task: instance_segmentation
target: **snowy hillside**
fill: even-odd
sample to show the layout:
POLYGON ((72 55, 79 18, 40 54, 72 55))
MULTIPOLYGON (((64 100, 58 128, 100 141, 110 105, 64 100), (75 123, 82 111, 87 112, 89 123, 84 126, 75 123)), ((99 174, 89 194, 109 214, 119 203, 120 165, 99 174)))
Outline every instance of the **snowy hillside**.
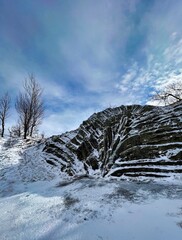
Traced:
MULTIPOLYGON (((73 163, 70 158, 70 167, 73 176, 63 169, 61 169, 66 163, 65 159, 59 157, 43 151, 50 139, 45 142, 43 140, 39 141, 14 139, 0 139, 0 146, 0 240, 86 240, 119 240, 123 239, 130 240, 153 240, 170 239, 181 240, 182 222, 182 205, 181 201, 182 195, 182 184, 181 174, 162 179, 139 181, 120 181, 107 178, 96 178, 101 176, 101 172, 99 169, 84 168, 84 162, 75 157, 73 163), (88 175, 88 169, 89 169, 90 178, 88 175)), ((79 130, 74 132, 63 134, 60 139, 69 145, 70 138, 74 138, 79 130)))
POLYGON ((53 136, 46 141, 43 150, 46 161, 51 165, 59 168, 70 176, 74 176, 80 174, 95 175, 104 177, 137 178, 147 177, 145 178, 167 177, 175 175, 181 175, 182 171, 182 102, 176 104, 164 107, 144 106, 137 105, 127 106, 123 106, 103 111, 92 115, 89 119, 83 122, 77 130, 65 133, 59 136, 53 136))
POLYGON ((173 239, 177 240, 181 240, 182 216, 181 208, 182 188, 181 179, 171 182, 163 180, 163 182, 137 182, 119 181, 106 179, 84 178, 68 178, 60 171, 56 167, 49 164, 41 157, 42 147, 42 142, 37 145, 32 141, 25 142, 21 140, 1 140, 0 147, 0 237, 1 240, 84 240, 100 240, 102 239, 115 240, 125 239, 130 240, 134 239, 139 240, 153 239, 158 240, 164 239, 169 240, 173 239))
POLYGON ((0 189, 4 184, 8 184, 11 189, 11 184, 13 185, 14 182, 31 182, 41 180, 49 180, 55 177, 56 172, 51 170, 51 166, 45 163, 44 159, 41 158, 40 151, 38 145, 35 149, 35 142, 31 140, 23 141, 25 140, 9 138, 11 139, 0 139, 0 174, 1 184, 0 189))

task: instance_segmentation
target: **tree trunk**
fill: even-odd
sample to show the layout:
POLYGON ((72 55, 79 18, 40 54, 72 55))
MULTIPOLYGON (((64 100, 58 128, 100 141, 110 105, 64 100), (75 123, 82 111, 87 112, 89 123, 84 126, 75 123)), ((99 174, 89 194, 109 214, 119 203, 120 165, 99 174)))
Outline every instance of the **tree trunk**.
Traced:
POLYGON ((26 132, 24 132, 24 139, 26 139, 27 135, 26 136, 26 132))
POLYGON ((30 130, 30 137, 32 137, 35 125, 33 123, 30 130))
POLYGON ((4 136, 4 128, 2 128, 1 135, 2 139, 4 136))
POLYGON ((24 127, 24 133, 23 138, 26 139, 27 137, 27 135, 28 129, 26 125, 24 127))
POLYGON ((4 124, 4 120, 2 120, 2 127, 1 136, 3 139, 4 135, 4 131, 5 127, 4 124))

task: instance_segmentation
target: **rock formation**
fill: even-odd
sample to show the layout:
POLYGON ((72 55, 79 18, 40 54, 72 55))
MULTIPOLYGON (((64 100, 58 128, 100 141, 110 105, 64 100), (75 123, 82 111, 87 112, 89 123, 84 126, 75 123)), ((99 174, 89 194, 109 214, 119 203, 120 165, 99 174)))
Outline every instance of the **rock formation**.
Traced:
POLYGON ((96 173, 103 177, 107 176, 120 177, 124 176, 133 177, 139 176, 152 177, 166 177, 171 174, 182 173, 182 101, 172 105, 163 107, 134 105, 128 106, 122 106, 115 108, 109 108, 101 112, 93 114, 90 118, 82 123, 79 128, 74 131, 68 132, 58 136, 53 136, 46 141, 43 149, 47 162, 53 165, 60 167, 60 170, 72 176, 82 172, 89 175, 96 173))

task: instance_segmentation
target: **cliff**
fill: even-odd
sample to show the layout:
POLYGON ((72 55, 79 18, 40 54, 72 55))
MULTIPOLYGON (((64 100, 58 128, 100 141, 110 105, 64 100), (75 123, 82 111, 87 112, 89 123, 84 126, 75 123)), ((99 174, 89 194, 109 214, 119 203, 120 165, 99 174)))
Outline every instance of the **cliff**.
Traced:
POLYGON ((60 171, 64 172, 71 176, 81 173, 90 175, 96 173, 104 177, 106 176, 121 177, 125 176, 130 177, 142 176, 149 177, 166 177, 172 174, 182 173, 182 101, 172 105, 163 107, 134 105, 128 106, 122 106, 115 108, 109 108, 101 112, 93 114, 90 118, 82 123, 79 128, 74 131, 68 132, 58 136, 53 136, 46 141, 43 150, 47 162, 54 166, 60 167, 60 171))

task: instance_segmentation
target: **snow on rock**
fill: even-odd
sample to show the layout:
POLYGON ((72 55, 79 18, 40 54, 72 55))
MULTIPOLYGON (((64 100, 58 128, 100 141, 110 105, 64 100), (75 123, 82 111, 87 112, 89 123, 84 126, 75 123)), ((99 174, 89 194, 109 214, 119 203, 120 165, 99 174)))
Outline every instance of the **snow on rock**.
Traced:
MULTIPOLYGON (((96 240, 109 239, 116 240, 124 239, 131 240, 162 240, 181 240, 182 220, 182 175, 179 170, 181 170, 181 143, 180 139, 181 123, 177 120, 181 115, 177 110, 170 126, 170 137, 165 138, 167 131, 159 138, 152 134, 147 133, 148 142, 140 143, 129 141, 130 137, 141 135, 147 131, 149 122, 154 111, 152 106, 147 110, 138 106, 125 108, 109 109, 92 116, 75 131, 52 137, 46 140, 40 140, 0 139, 0 240, 7 240, 96 240), (131 152, 138 146, 144 148, 149 145, 159 152, 154 158, 152 150, 147 157, 137 154, 130 156, 122 154, 127 151, 131 152), (131 120, 131 116, 135 113, 138 117, 131 120), (170 177, 155 179, 163 175, 170 177), (127 117, 132 108, 132 114, 127 117), (170 138, 170 141, 165 140, 170 138)), ((159 114, 159 120, 152 132, 163 131, 160 121, 166 123, 173 112, 172 107, 164 108, 165 114, 159 114)), ((159 108, 158 113, 164 110, 159 108)))
POLYGON ((150 178, 161 177, 170 177, 173 175, 180 175, 182 172, 182 102, 176 104, 164 107, 146 106, 135 105, 129 106, 123 106, 115 108, 109 108, 101 112, 93 114, 89 119, 83 122, 77 130, 65 133, 59 136, 53 136, 46 141, 43 149, 44 155, 48 163, 56 166, 60 166, 61 170, 70 176, 82 175, 83 174, 99 176, 121 177, 135 178, 142 177, 150 178))

